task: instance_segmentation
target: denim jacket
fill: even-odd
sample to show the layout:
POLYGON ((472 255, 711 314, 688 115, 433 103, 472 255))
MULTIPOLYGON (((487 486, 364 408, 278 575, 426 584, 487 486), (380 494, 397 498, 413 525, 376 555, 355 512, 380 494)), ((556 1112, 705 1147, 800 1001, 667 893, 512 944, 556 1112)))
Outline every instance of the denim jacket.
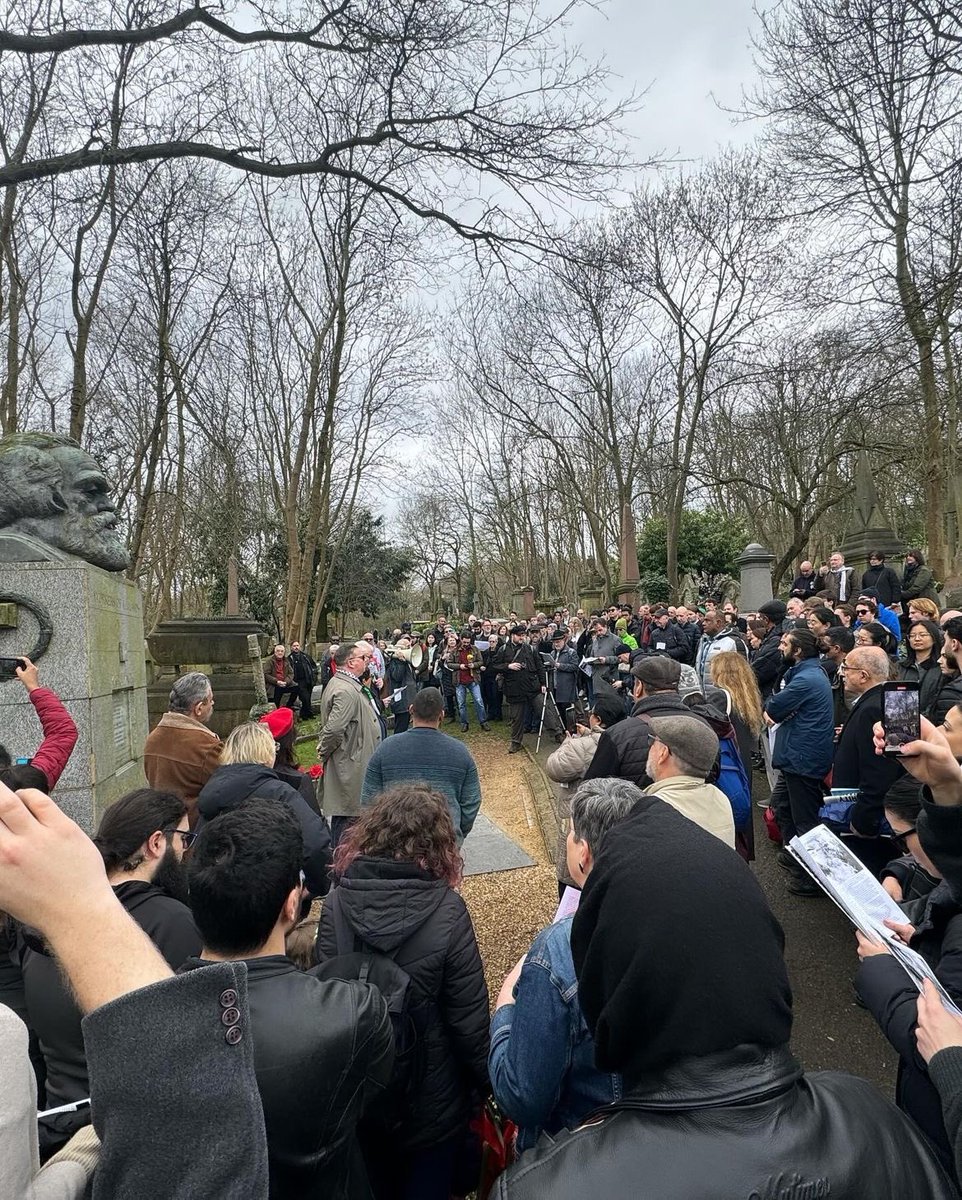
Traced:
POLYGON ((519 1126, 518 1151, 532 1147, 542 1131, 553 1133, 578 1126, 595 1108, 622 1098, 621 1076, 599 1072, 594 1065, 594 1044, 579 1005, 577 983, 570 946, 571 917, 547 927, 534 939, 515 989, 515 1004, 499 1007, 492 1018, 488 1068, 495 1100, 519 1126))

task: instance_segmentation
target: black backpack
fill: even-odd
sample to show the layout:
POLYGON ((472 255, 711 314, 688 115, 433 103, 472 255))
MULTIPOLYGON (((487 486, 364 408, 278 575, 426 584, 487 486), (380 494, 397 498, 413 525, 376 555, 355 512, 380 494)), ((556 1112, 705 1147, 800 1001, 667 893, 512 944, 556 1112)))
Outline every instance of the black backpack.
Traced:
POLYGON ((348 924, 336 899, 331 897, 338 955, 314 968, 312 974, 322 980, 358 981, 373 986, 381 993, 387 1007, 394 1035, 395 1057, 390 1080, 384 1092, 365 1113, 365 1123, 385 1133, 396 1133, 410 1111, 410 1100, 417 1094, 423 1081, 426 1066, 425 1037, 433 1007, 431 1002, 416 996, 410 975, 388 955, 368 945, 348 924))

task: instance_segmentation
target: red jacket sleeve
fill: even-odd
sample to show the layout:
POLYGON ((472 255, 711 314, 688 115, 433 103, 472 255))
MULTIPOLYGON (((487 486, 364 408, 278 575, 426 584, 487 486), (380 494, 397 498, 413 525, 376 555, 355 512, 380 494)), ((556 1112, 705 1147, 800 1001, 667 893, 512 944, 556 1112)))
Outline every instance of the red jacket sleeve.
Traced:
POLYGON ((50 689, 41 687, 30 692, 29 697, 37 712, 44 735, 41 745, 31 760, 31 764, 43 772, 47 779, 49 791, 55 787, 77 742, 78 732, 75 723, 56 693, 50 689))

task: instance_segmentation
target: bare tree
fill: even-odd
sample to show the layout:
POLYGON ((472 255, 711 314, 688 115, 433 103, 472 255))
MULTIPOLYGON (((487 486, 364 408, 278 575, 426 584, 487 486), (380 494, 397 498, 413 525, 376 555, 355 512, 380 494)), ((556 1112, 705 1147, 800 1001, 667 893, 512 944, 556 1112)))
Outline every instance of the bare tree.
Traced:
POLYGON ((664 510, 667 521, 667 573, 673 592, 679 591, 678 538, 706 405, 751 368, 752 348, 763 327, 782 307, 781 285, 789 255, 790 233, 782 219, 780 182, 772 170, 753 152, 725 154, 696 173, 673 178, 638 191, 619 227, 621 268, 635 292, 648 338, 670 373, 673 409, 666 445, 667 473, 664 510))
POLYGON ((319 174, 376 190, 395 210, 440 222, 468 239, 529 240, 533 230, 545 231, 534 202, 545 187, 580 196, 595 194, 605 173, 623 160, 614 129, 623 107, 605 99, 605 74, 563 43, 564 26, 579 0, 547 15, 537 0, 507 0, 497 5, 466 0, 385 0, 357 5, 338 1, 313 9, 308 23, 296 6, 280 6, 267 26, 257 29, 237 29, 197 4, 179 10, 161 0, 135 8, 107 0, 105 25, 88 23, 93 12, 80 2, 64 7, 51 1, 37 11, 14 11, 0 35, 0 55, 18 60, 55 55, 59 72, 73 58, 108 46, 127 55, 133 73, 149 73, 150 101, 139 127, 120 143, 110 133, 108 119, 90 125, 83 119, 54 130, 44 151, 0 166, 0 186, 74 172, 184 157, 203 158, 274 180, 319 174), (346 127, 341 115, 358 112, 353 99, 364 96, 361 119, 346 127), (287 134, 292 125, 306 134, 291 146, 287 134))
POLYGON ((752 102, 753 110, 773 119, 772 143, 781 155, 801 205, 823 219, 827 235, 855 251, 864 296, 874 294, 895 304, 914 345, 919 392, 928 450, 925 497, 927 550, 937 576, 945 573, 946 551, 942 512, 946 496, 947 451, 942 426, 944 408, 939 375, 940 331, 956 304, 960 265, 959 202, 962 39, 957 8, 921 0, 799 0, 791 6, 765 12, 757 51, 764 82, 752 102), (933 255, 933 230, 949 228, 933 255))

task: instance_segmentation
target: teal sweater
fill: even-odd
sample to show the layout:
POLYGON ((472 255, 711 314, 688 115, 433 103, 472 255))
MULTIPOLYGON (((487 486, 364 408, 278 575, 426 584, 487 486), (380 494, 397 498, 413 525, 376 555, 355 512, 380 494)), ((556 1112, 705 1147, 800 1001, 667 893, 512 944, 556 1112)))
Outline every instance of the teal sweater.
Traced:
POLYGON ((382 740, 367 765, 360 800, 361 808, 370 806, 381 791, 399 784, 422 781, 445 796, 450 806, 452 818, 459 842, 471 831, 481 804, 481 792, 477 768, 470 753, 464 744, 434 728, 416 727, 382 740))

